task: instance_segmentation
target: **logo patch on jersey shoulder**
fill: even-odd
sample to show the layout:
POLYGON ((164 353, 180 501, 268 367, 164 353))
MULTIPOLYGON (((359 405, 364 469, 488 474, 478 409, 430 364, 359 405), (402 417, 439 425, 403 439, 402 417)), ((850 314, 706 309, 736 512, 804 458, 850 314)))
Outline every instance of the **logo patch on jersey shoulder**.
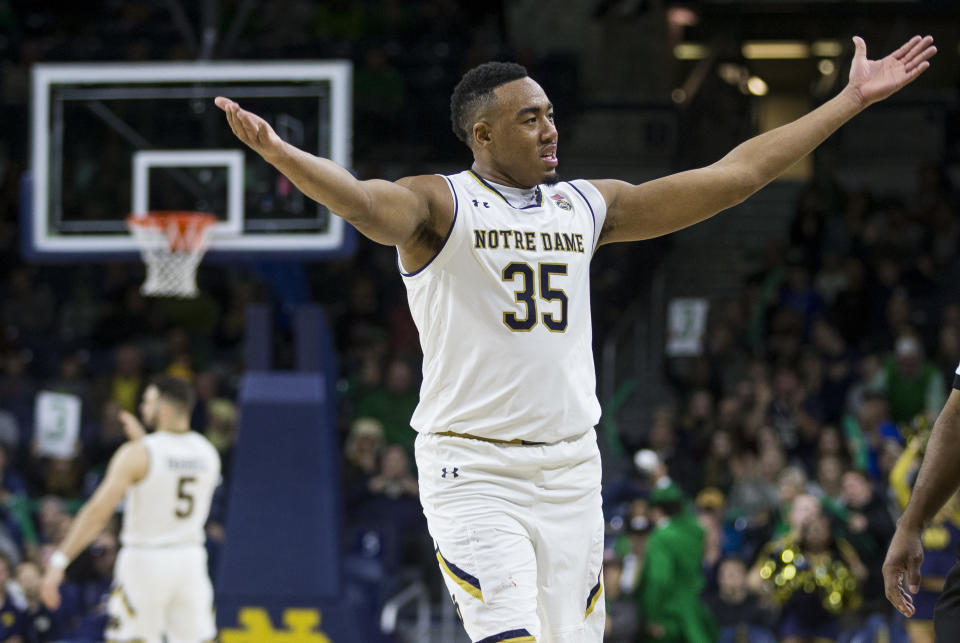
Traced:
POLYGON ((574 209, 572 204, 564 195, 560 194, 554 194, 550 197, 556 204, 560 209, 567 211, 571 211, 574 209))

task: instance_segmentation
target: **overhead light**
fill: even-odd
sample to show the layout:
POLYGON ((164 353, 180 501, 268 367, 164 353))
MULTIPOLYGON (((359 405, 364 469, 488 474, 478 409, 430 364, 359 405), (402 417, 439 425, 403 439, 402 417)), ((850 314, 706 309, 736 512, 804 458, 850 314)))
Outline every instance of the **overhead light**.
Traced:
POLYGON ((751 76, 747 81, 747 88, 750 93, 755 96, 765 96, 768 92, 768 85, 763 79, 757 76, 751 76))
POLYGON ((841 56, 843 49, 841 43, 835 40, 817 40, 812 43, 810 49, 812 56, 824 58, 835 58, 841 56))
POLYGON ((700 60, 708 57, 710 52, 708 47, 699 43, 685 42, 675 45, 673 51, 674 57, 679 60, 700 60))
POLYGON ((742 55, 748 59, 803 59, 810 57, 810 47, 805 42, 795 41, 747 41, 742 46, 742 55))
POLYGON ((824 59, 819 61, 818 65, 818 69, 821 74, 827 76, 833 74, 836 68, 835 64, 830 59, 824 59))
POLYGON ((742 85, 749 77, 749 71, 743 66, 736 63, 721 63, 717 68, 718 75, 727 83, 733 85, 742 85))

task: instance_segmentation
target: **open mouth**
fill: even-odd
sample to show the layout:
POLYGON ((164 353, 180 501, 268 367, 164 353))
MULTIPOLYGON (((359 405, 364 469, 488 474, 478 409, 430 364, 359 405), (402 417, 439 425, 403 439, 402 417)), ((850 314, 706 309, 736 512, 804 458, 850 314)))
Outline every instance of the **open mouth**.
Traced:
POLYGON ((558 166, 558 160, 555 152, 550 152, 550 153, 542 155, 540 157, 542 161, 552 167, 558 166))

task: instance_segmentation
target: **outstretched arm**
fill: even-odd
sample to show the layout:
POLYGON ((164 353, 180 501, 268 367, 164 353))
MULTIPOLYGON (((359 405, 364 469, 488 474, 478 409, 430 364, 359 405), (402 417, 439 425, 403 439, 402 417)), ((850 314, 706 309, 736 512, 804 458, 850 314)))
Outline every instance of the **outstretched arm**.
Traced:
POLYGON ((141 442, 135 441, 124 444, 111 459, 104 480, 87 503, 80 510, 69 528, 68 532, 49 562, 41 588, 41 595, 45 604, 53 610, 59 606, 59 589, 66 566, 89 545, 103 529, 129 487, 144 477, 149 466, 149 458, 146 446, 141 442))
POLYGON ((408 177, 395 182, 380 180, 361 181, 333 161, 315 156, 283 141, 263 118, 240 107, 236 102, 224 97, 216 97, 215 104, 226 113, 227 120, 235 135, 293 182, 304 194, 328 207, 332 212, 345 219, 371 240, 411 251, 422 241, 431 239, 434 233, 445 235, 453 214, 453 202, 443 179, 434 176, 408 177))
POLYGON ((921 534, 933 517, 960 486, 960 400, 960 391, 955 389, 951 393, 934 426, 915 485, 905 510, 898 522, 896 531, 891 541, 883 567, 883 574, 886 596, 900 612, 909 617, 914 613, 913 601, 907 590, 915 594, 919 589, 920 568, 923 558, 921 534))
POLYGON ((607 216, 600 238, 601 243, 639 240, 660 236, 689 226, 745 200, 813 150, 842 125, 869 105, 885 98, 914 80, 930 66, 928 61, 936 52, 932 37, 915 36, 887 57, 876 61, 866 59, 866 45, 860 37, 854 37, 855 49, 848 84, 835 98, 797 120, 746 141, 713 165, 677 174, 635 186, 621 181, 609 180, 592 181, 604 196, 608 207, 607 216))

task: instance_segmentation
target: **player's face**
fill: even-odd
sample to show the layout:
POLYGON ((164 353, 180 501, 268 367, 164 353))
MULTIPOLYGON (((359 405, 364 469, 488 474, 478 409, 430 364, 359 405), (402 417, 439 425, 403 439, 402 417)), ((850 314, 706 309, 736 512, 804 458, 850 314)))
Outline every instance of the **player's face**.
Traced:
POLYGON ((541 183, 555 183, 558 179, 557 169, 558 165, 557 150, 558 133, 554 123, 553 107, 541 86, 530 78, 522 78, 503 85, 494 90, 498 100, 490 121, 491 133, 488 148, 491 160, 495 170, 516 187, 532 187, 541 183))
POLYGON ((146 426, 152 427, 156 426, 159 402, 159 390, 154 386, 148 386, 144 392, 140 407, 140 412, 141 418, 146 426))

